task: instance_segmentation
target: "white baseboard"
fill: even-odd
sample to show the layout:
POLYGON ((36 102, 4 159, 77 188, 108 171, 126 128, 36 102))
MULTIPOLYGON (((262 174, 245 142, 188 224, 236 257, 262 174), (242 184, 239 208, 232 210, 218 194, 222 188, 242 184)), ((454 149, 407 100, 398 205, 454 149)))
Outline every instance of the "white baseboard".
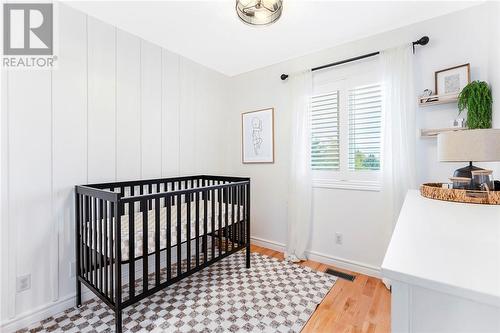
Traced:
POLYGON ((280 252, 284 252, 286 245, 281 243, 251 236, 251 243, 255 245, 267 248, 276 251, 280 252))
MULTIPOLYGON (((315 261, 340 268, 374 277, 381 278, 380 268, 370 265, 354 261, 336 257, 326 254, 315 251, 307 251, 306 254, 309 259, 315 261)), ((284 252, 286 246, 285 244, 256 237, 251 237, 251 242, 256 245, 268 248, 280 252, 284 252)))
POLYGON ((307 251, 307 257, 311 260, 315 261, 340 268, 378 278, 381 278, 380 268, 366 264, 350 260, 348 260, 317 252, 315 251, 307 251))
MULTIPOLYGON (((37 322, 57 314, 75 306, 76 302, 76 294, 70 294, 56 301, 48 303, 32 310, 21 314, 11 319, 6 320, 0 324, 0 332, 5 333, 10 333, 29 326, 37 322)), ((96 297, 92 292, 82 285, 82 303, 96 297)))

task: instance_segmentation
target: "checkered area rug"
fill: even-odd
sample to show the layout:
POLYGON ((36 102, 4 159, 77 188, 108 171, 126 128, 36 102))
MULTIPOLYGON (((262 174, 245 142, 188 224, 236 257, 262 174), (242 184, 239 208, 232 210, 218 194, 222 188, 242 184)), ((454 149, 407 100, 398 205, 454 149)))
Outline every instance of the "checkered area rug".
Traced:
MULTIPOLYGON (((314 271, 310 269, 255 253, 251 254, 251 269, 245 269, 245 251, 240 251, 164 289, 124 310, 123 317, 123 328, 125 332, 300 332, 318 305, 332 287, 336 280, 334 276, 314 271)), ((114 314, 104 303, 97 299, 92 299, 79 308, 71 308, 60 314, 46 319, 18 332, 114 332, 114 314)))

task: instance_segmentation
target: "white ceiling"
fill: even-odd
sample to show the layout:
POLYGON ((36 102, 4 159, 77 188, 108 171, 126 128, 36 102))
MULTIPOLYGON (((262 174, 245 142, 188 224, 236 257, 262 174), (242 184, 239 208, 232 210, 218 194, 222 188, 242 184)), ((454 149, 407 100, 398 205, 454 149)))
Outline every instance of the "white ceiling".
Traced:
POLYGON ((208 67, 230 76, 239 74, 343 43, 393 29, 476 5, 481 2, 459 1, 331 1, 284 0, 284 8, 283 15, 277 23, 266 27, 251 27, 239 21, 234 9, 235 0, 221 0, 217 1, 107 1, 69 2, 70 5, 104 21, 141 37, 208 67))

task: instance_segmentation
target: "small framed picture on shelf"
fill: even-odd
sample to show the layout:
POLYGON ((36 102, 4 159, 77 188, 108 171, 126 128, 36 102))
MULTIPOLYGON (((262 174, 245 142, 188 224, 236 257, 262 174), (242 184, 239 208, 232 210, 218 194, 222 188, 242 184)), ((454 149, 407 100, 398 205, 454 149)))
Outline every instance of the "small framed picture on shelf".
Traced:
POLYGON ((466 64, 457 66, 445 69, 435 72, 435 93, 438 95, 446 95, 459 94, 464 87, 470 82, 470 64, 468 63, 466 64))

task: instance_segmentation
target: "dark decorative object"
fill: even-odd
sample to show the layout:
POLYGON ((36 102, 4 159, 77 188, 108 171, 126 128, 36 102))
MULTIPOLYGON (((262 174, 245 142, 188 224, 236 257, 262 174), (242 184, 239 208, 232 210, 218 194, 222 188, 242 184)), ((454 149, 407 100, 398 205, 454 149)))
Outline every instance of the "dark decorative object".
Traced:
POLYGON ((473 165, 471 161, 469 161, 469 165, 468 166, 457 169, 454 172, 454 177, 467 178, 471 179, 472 177, 472 172, 475 171, 482 170, 482 168, 477 167, 473 165))
POLYGON ((491 128, 492 124, 492 96, 490 87, 485 81, 473 81, 463 88, 458 97, 458 102, 459 114, 465 109, 467 109, 467 124, 470 129, 484 129, 491 128))

